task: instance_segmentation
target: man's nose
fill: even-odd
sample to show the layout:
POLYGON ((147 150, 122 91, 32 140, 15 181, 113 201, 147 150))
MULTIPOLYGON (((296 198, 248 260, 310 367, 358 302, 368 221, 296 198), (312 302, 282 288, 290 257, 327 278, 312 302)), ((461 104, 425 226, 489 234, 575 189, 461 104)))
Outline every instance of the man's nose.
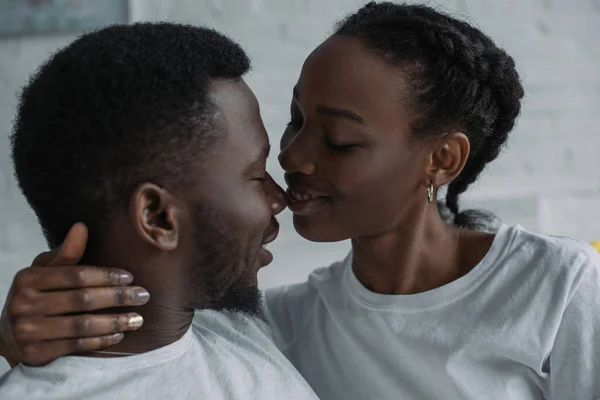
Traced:
POLYGON ((273 215, 277 215, 285 209, 287 205, 287 196, 285 192, 282 187, 277 184, 273 179, 270 174, 267 173, 267 181, 265 182, 267 195, 270 202, 273 215))

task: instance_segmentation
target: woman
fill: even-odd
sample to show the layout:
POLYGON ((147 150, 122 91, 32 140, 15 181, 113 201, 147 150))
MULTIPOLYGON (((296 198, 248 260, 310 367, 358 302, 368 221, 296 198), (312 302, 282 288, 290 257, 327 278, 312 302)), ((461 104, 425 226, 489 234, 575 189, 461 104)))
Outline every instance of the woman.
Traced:
MULTIPOLYGON (((447 399, 600 399, 600 348, 595 337, 600 331, 600 258, 589 245, 567 238, 536 235, 516 226, 503 225, 494 233, 485 233, 490 218, 482 213, 460 211, 458 198, 499 154, 519 114, 523 89, 512 59, 479 30, 425 6, 370 3, 341 22, 333 35, 315 50, 305 62, 291 103, 291 120, 283 136, 279 160, 285 172, 295 229, 308 240, 324 242, 352 239, 352 251, 345 260, 312 273, 307 282, 266 292, 267 319, 274 329, 277 344, 322 399, 442 398, 447 399), (447 185, 444 203, 438 206, 437 189, 447 185)), ((96 304, 116 305, 108 296, 97 295, 96 304)), ((123 329, 105 329, 84 336, 106 335, 123 329)))

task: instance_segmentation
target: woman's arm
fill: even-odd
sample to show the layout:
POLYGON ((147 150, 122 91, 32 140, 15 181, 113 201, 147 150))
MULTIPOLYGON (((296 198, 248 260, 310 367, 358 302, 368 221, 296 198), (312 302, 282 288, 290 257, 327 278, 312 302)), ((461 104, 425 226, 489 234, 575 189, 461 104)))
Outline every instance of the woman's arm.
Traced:
POLYGON ((550 355, 550 399, 600 399, 600 255, 591 251, 589 256, 581 266, 581 276, 578 283, 564 312, 554 343, 553 349, 550 355))

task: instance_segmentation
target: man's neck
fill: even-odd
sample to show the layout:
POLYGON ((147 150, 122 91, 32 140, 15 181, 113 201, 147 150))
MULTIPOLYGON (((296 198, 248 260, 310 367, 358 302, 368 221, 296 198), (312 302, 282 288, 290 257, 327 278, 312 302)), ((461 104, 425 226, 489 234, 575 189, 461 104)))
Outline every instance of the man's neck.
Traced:
MULTIPOLYGON (((159 257, 160 255, 152 254, 146 257, 142 257, 143 251, 135 249, 135 243, 130 243, 122 240, 111 243, 107 251, 90 252, 86 254, 85 265, 113 265, 118 266, 133 273, 135 279, 132 285, 143 287, 150 293, 149 302, 142 306, 98 310, 96 314, 108 315, 138 314, 143 317, 143 324, 139 329, 124 332, 124 337, 118 344, 102 350, 107 352, 124 353, 141 353, 148 352, 173 343, 181 338, 188 330, 193 320, 194 310, 187 305, 186 292, 181 286, 181 279, 175 275, 162 275, 159 271, 177 271, 172 260, 159 257), (136 256, 128 258, 130 254, 136 256), (122 246, 127 248, 118 248, 122 246)), ((96 356, 106 356, 108 353, 93 353, 85 355, 96 356)))
POLYGON ((143 325, 137 330, 124 332, 124 338, 117 344, 109 348, 103 349, 99 352, 88 353, 86 356, 95 357, 106 357, 118 355, 110 353, 138 354, 148 352, 166 346, 175 342, 181 338, 188 330, 192 322, 194 314, 193 310, 189 310, 178 309, 154 303, 139 307, 128 309, 121 309, 101 310, 102 314, 109 314, 136 313, 143 316, 143 325))

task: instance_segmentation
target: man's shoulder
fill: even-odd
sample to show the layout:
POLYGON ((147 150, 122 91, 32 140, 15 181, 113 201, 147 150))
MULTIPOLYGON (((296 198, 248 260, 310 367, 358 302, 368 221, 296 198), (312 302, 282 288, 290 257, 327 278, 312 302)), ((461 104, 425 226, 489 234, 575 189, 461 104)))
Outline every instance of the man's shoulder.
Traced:
POLYGON ((12 369, 0 378, 0 399, 58 399, 71 400, 80 399, 131 398, 135 397, 154 398, 149 396, 155 394, 177 394, 177 391, 161 383, 160 379, 177 381, 182 371, 190 371, 195 364, 193 348, 194 340, 190 330, 180 339, 172 343, 154 350, 133 356, 108 358, 100 357, 68 356, 59 358, 46 365, 39 367, 20 365, 12 369))
POLYGON ((274 352, 279 353, 276 346, 273 331, 265 315, 265 309, 261 309, 260 313, 256 316, 252 316, 236 312, 205 310, 196 310, 193 322, 193 329, 201 346, 207 344, 212 347, 219 346, 223 346, 233 352, 247 352, 256 353, 260 356, 271 356, 274 352))
POLYGON ((262 319, 239 312, 207 310, 196 310, 194 316, 192 324, 195 331, 201 335, 211 333, 226 338, 232 335, 241 333, 252 336, 260 336, 268 333, 265 323, 262 319))
POLYGON ((89 358, 71 356, 58 359, 47 365, 39 367, 26 366, 21 364, 12 369, 0 378, 0 399, 57 400, 74 400, 84 398, 92 400, 106 398, 105 396, 122 396, 132 395, 135 391, 140 389, 134 379, 128 379, 128 371, 123 371, 117 367, 100 370, 95 368, 90 368, 89 358), (115 384, 123 378, 127 379, 127 385, 121 388, 115 384))
MULTIPOLYGON (((241 381, 247 381, 249 377, 258 377, 259 381, 252 383, 254 391, 259 390, 262 394, 255 398, 271 399, 278 398, 294 398, 311 399, 315 398, 310 388, 277 347, 273 337, 272 329, 264 319, 239 313, 207 310, 200 310, 195 313, 193 326, 204 355, 208 354, 213 356, 210 364, 211 368, 226 371, 235 371, 235 376, 241 381)), ((240 396, 231 395, 227 398, 244 398, 248 392, 236 387, 235 392, 240 391, 240 396)), ((224 386, 236 386, 233 380, 230 385, 224 386)))
POLYGON ((15 398, 19 398, 40 399, 44 398, 52 399, 53 388, 55 383, 48 379, 44 379, 44 374, 40 374, 42 379, 36 379, 36 375, 40 375, 37 371, 49 368, 47 366, 36 369, 20 364, 3 374, 0 378, 0 398, 4 399, 15 398), (30 371, 33 375, 33 380, 32 377, 30 371))

